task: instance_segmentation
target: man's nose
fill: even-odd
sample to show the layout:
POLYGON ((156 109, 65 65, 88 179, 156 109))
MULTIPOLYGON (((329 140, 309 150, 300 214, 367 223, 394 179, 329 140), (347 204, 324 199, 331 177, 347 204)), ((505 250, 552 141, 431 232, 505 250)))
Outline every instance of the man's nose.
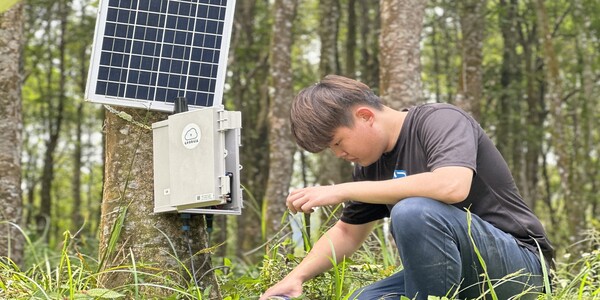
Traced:
POLYGON ((347 154, 347 152, 346 152, 341 149, 337 148, 338 149, 334 148, 330 148, 332 152, 333 152, 336 157, 341 158, 345 157, 347 154))

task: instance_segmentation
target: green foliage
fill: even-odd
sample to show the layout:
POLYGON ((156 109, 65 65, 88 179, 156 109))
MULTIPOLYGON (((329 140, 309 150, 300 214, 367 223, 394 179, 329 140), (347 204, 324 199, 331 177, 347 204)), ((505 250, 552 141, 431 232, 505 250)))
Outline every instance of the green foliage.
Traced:
MULTIPOLYGON (((14 264, 11 260, 0 256, 0 299, 144 299, 149 295, 148 291, 157 290, 167 291, 168 296, 160 299, 208 299, 211 287, 201 290, 192 280, 182 285, 179 278, 173 278, 171 270, 165 270, 154 265, 137 261, 132 254, 130 264, 117 266, 101 271, 97 271, 98 261, 79 251, 77 238, 66 230, 60 251, 54 251, 38 241, 32 242, 26 235, 27 245, 27 254, 31 261, 26 263, 29 267, 25 270, 14 264), (98 284, 98 278, 111 273, 121 273, 128 274, 134 279, 132 283, 125 283, 112 289, 106 289, 98 284)), ((185 264, 179 261, 183 269, 191 275, 190 271, 185 269, 185 264)), ((151 299, 156 299, 156 297, 147 297, 151 299)))
MULTIPOLYGON (((142 290, 157 289, 168 291, 169 295, 159 299, 208 299, 210 288, 202 290, 192 282, 182 285, 174 280, 170 270, 163 270, 151 264, 137 261, 132 255, 129 264, 116 266, 101 272, 97 271, 98 261, 80 251, 78 238, 67 231, 63 234, 64 238, 58 251, 53 250, 27 237, 28 269, 22 269, 7 258, 0 258, 0 299, 146 299, 142 290), (134 279, 133 283, 121 285, 110 290, 98 285, 98 277, 113 272, 129 274, 134 279)), ((257 265, 249 265, 235 259, 223 258, 217 264, 222 266, 214 268, 224 299, 232 300, 245 299, 256 299, 265 290, 283 278, 301 261, 303 257, 292 254, 295 246, 288 238, 281 242, 269 245, 261 263, 257 265)), ((304 295, 297 299, 348 299, 354 290, 377 280, 383 279, 398 271, 399 267, 377 265, 383 254, 374 253, 374 248, 385 252, 386 246, 379 244, 381 240, 373 237, 364 248, 360 250, 350 259, 344 259, 331 270, 304 284, 304 295)), ((545 296, 549 299, 565 300, 576 299, 600 299, 600 233, 592 231, 584 242, 590 249, 571 263, 559 262, 555 275, 554 292, 545 296)), ((433 300, 456 299, 452 294, 445 297, 429 297, 433 300)), ((503 280, 507 280, 519 274, 511 274, 503 280)), ((567 261, 573 257, 562 257, 567 261)))
POLYGON ((8 10, 14 5, 20 1, 18 0, 2 0, 4 1, 0 2, 0 14, 1 14, 8 10))

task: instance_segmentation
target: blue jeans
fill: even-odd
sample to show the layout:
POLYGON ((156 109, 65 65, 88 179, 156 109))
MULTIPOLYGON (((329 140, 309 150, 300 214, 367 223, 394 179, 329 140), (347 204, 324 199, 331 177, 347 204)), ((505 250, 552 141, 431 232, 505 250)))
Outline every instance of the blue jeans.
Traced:
POLYGON ((414 197, 402 200, 393 207, 391 214, 392 231, 403 265, 403 270, 389 277, 357 290, 349 299, 400 299, 401 294, 411 299, 427 299, 428 295, 453 297, 461 299, 476 298, 485 293, 491 298, 487 280, 482 276, 484 272, 472 243, 473 240, 487 268, 487 275, 494 286, 494 291, 499 299, 508 299, 519 294, 522 299, 534 299, 542 290, 543 283, 541 266, 538 258, 534 253, 519 245, 511 235, 503 232, 471 213, 471 239, 468 232, 467 211, 431 199, 414 197))

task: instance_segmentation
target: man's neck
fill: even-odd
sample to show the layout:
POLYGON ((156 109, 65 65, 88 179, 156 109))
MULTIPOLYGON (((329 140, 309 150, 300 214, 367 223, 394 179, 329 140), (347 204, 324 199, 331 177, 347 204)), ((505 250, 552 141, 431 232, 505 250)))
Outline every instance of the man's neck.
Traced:
POLYGON ((408 112, 398 111, 386 106, 384 106, 382 117, 385 132, 387 136, 388 142, 385 152, 388 152, 393 150, 399 138, 400 133, 402 129, 404 121, 408 112))

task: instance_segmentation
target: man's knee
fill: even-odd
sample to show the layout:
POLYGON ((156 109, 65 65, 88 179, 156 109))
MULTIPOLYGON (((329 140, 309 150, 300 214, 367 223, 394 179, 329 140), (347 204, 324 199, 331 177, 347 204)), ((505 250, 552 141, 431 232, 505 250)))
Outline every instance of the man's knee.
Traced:
POLYGON ((436 211, 436 207, 439 207, 441 203, 435 200, 429 198, 419 197, 410 197, 402 200, 395 204, 391 210, 390 217, 393 222, 398 222, 405 223, 413 221, 420 222, 432 212, 436 211))
POLYGON ((402 200, 395 204, 390 213, 392 229, 396 238, 402 238, 397 235, 409 235, 405 237, 411 239, 415 235, 428 230, 428 226, 434 226, 438 231, 441 224, 445 224, 446 216, 452 214, 455 208, 451 206, 429 198, 419 197, 410 197, 402 200))

